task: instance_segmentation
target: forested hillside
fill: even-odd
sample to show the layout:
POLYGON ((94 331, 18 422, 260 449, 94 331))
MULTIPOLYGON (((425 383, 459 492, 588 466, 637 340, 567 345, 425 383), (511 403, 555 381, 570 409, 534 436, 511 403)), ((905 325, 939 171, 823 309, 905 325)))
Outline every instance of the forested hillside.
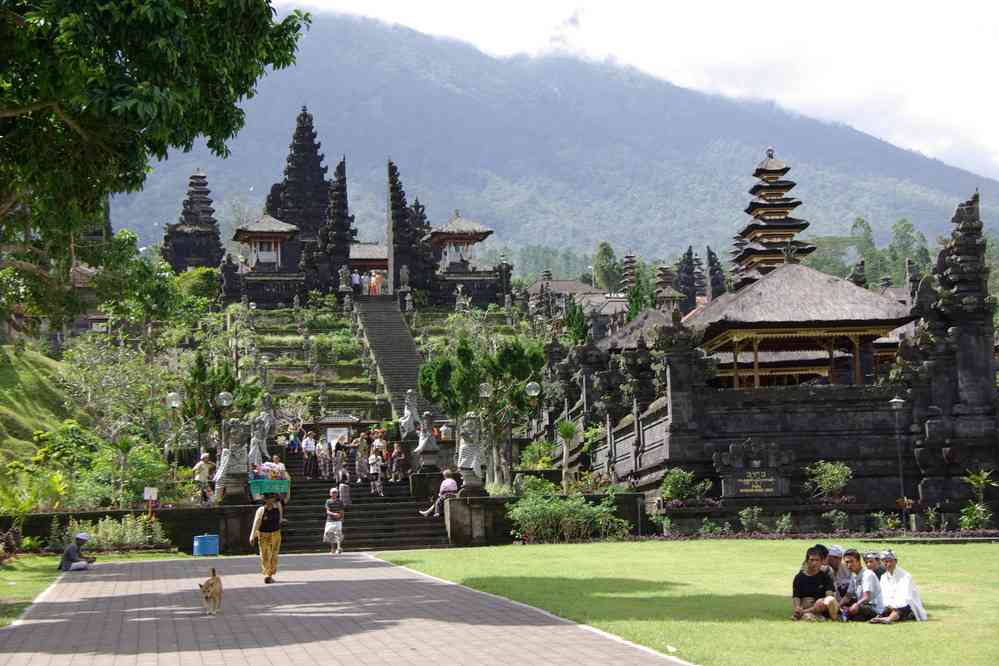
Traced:
POLYGON ((351 202, 363 239, 383 236, 386 158, 397 162, 409 197, 419 196, 435 225, 445 222, 454 208, 495 228, 497 244, 517 246, 531 243, 590 252, 599 239, 610 238, 618 249, 652 257, 672 255, 689 244, 726 246, 742 221, 753 169, 769 144, 794 167, 789 176, 800 184, 792 193, 805 201, 798 214, 812 222, 811 235, 847 234, 856 216, 868 220, 879 243, 889 239, 893 222, 906 217, 931 240, 945 231, 956 204, 980 187, 987 224, 999 218, 999 183, 898 148, 845 126, 823 123, 762 103, 736 101, 683 89, 631 69, 563 57, 495 59, 463 44, 368 20, 320 14, 303 42, 296 67, 267 76, 247 106, 247 126, 232 144, 231 159, 213 159, 204 148, 174 156, 154 169, 143 192, 114 199, 113 224, 137 230, 144 244, 160 242, 163 222, 176 221, 189 174, 198 166, 207 170, 219 217, 232 218, 234 207, 260 208, 271 184, 280 179, 297 111, 305 103, 313 111, 328 165, 340 154, 347 155, 351 202))

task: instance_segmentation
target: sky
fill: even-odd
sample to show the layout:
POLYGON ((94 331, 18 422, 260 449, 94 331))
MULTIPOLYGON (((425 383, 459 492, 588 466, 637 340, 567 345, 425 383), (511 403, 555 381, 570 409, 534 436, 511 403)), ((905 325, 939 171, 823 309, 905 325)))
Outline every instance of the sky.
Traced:
POLYGON ((946 3, 917 0, 840 0, 833 2, 626 0, 463 0, 276 0, 276 5, 365 16, 409 27, 424 33, 468 42, 494 57, 557 52, 628 65, 681 86, 732 97, 774 100, 784 108, 823 120, 841 122, 889 142, 992 178, 999 178, 999 87, 992 76, 999 61, 999 2, 952 0, 946 3))

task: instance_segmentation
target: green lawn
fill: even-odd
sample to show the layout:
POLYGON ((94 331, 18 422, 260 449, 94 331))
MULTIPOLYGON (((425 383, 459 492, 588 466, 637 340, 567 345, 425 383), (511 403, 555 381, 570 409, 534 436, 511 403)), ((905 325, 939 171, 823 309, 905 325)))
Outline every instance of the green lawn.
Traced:
POLYGON ((86 417, 79 411, 67 410, 65 404, 66 396, 56 380, 60 366, 59 362, 32 351, 15 354, 11 345, 0 346, 0 463, 5 458, 22 457, 32 454, 34 450, 32 439, 33 431, 52 429, 67 417, 85 421, 86 417))
MULTIPOLYGON (((6 626, 16 620, 35 597, 45 590, 59 575, 57 568, 60 557, 55 555, 22 555, 0 566, 0 627, 6 626)), ((133 560, 174 559, 186 556, 182 553, 136 553, 132 554, 98 555, 99 562, 105 562, 133 560)))
MULTIPOLYGON (((382 553, 383 559, 475 588, 517 600, 702 665, 773 665, 830 662, 906 665, 999 665, 999 544, 943 545, 898 545, 900 565, 913 573, 931 621, 885 626, 832 623, 797 623, 789 621, 791 581, 810 543, 802 541, 707 541, 619 543, 503 547, 382 553)), ((864 544, 842 543, 863 550, 864 544)))

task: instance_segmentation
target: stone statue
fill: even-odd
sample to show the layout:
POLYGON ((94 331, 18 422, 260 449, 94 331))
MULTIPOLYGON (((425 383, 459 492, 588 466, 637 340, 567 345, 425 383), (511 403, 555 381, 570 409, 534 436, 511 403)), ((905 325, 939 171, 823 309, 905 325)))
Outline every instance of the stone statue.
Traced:
POLYGON ((433 471, 438 469, 439 462, 438 458, 440 449, 433 431, 432 415, 430 411, 425 411, 422 416, 420 429, 418 446, 414 450, 414 454, 420 456, 418 471, 425 472, 433 471))
POLYGON ((342 264, 338 270, 339 280, 339 285, 341 290, 345 290, 344 287, 348 290, 351 288, 350 272, 348 267, 346 264, 342 264))
POLYGON ((482 458, 482 451, 479 441, 479 418, 475 412, 468 412, 462 420, 457 464, 463 480, 463 486, 458 496, 472 496, 485 494, 482 488, 483 480, 481 476, 482 458))
POLYGON ((296 311, 300 309, 301 307, 301 302, 300 295, 296 293, 293 298, 293 307, 296 311))
POLYGON ((407 264, 403 264, 400 268, 399 274, 400 284, 400 288, 404 288, 409 287, 410 273, 409 269, 407 264))
POLYGON ((412 312, 414 305, 412 293, 407 292, 405 298, 405 312, 412 312))
POLYGON ((245 494, 248 470, 247 453, 250 437, 250 424, 236 418, 225 421, 226 446, 220 457, 219 467, 214 478, 216 485, 215 503, 225 501, 232 503, 239 503, 245 500, 245 494))
POLYGON ((263 394, 261 411, 253 422, 249 453, 247 459, 248 465, 260 464, 271 458, 267 448, 267 440, 271 435, 274 428, 274 420, 271 395, 263 394))
POLYGON ((400 439, 405 439, 408 434, 415 431, 418 410, 415 391, 407 388, 405 400, 404 413, 399 422, 400 439))

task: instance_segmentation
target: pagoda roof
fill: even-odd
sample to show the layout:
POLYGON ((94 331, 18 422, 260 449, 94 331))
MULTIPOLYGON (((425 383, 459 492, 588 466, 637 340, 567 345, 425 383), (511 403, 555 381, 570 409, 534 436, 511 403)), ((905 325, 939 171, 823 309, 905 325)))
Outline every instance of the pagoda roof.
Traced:
POLYGON ((755 216, 758 212, 777 211, 789 211, 795 209, 803 203, 799 200, 791 197, 782 197, 778 199, 767 199, 759 198, 751 201, 745 210, 746 213, 755 216))
POLYGON ((754 172, 754 177, 761 178, 769 176, 782 176, 788 172, 790 168, 786 163, 774 157, 774 149, 770 148, 767 151, 766 158, 758 164, 754 172))
POLYGON ((791 217, 769 219, 763 218, 754 218, 747 222, 736 238, 736 241, 745 240, 743 237, 747 235, 752 231, 758 229, 783 230, 798 232, 802 231, 811 225, 807 220, 791 217))
POLYGON ((780 179, 773 181, 762 181, 755 184, 748 192, 754 196, 759 196, 763 193, 776 191, 785 192, 789 191, 796 186, 796 182, 790 180, 780 179))
POLYGON ((733 293, 726 293, 709 303, 686 323, 701 332, 706 346, 714 339, 730 331, 767 329, 789 331, 789 336, 817 329, 854 333, 861 328, 884 328, 889 330, 915 319, 908 308, 894 300, 857 286, 847 280, 826 274, 799 264, 787 263, 776 267, 756 281, 733 293))
POLYGON ((257 220, 249 224, 238 227, 235 234, 237 241, 239 236, 258 234, 294 234, 298 232, 298 227, 292 224, 285 223, 269 215, 265 214, 257 220))

